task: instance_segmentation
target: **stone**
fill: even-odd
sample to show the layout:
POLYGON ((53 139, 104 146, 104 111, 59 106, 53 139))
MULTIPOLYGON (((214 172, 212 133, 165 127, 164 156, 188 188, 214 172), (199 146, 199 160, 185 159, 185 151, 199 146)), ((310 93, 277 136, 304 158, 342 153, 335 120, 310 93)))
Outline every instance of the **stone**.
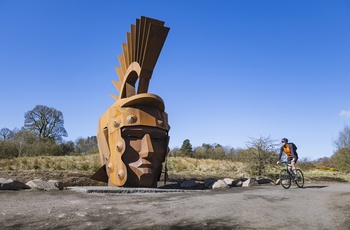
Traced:
POLYGON ((214 183, 212 186, 212 189, 225 188, 229 187, 228 186, 227 183, 223 180, 218 180, 215 182, 214 183))
POLYGON ((280 179, 278 179, 275 181, 275 185, 280 185, 281 182, 280 179))
POLYGON ((211 189, 213 184, 218 180, 214 178, 207 178, 204 182, 205 187, 211 189))
POLYGON ((0 190, 13 190, 24 189, 28 189, 29 187, 25 185, 25 184, 14 179, 8 179, 0 178, 0 190))
POLYGON ((234 186, 238 187, 242 187, 243 183, 243 181, 242 180, 238 180, 236 184, 234 186))
POLYGON ((240 179, 235 179, 237 180, 233 180, 231 184, 231 186, 240 187, 242 186, 243 181, 240 179))
POLYGON ((63 184, 60 182, 55 180, 45 181, 44 181, 40 179, 35 179, 26 183, 26 185, 33 189, 44 190, 62 190, 63 188, 63 184))
POLYGON ((223 180, 228 186, 232 186, 233 184, 233 182, 234 180, 230 178, 224 178, 223 180))
POLYGON ((257 180, 256 180, 258 184, 267 184, 271 183, 275 184, 276 183, 272 180, 268 178, 262 178, 257 180))
POLYGON ((55 187, 59 189, 59 190, 63 190, 64 188, 63 182, 56 180, 49 180, 48 183, 53 183, 55 187))
POLYGON ((256 181, 255 178, 248 178, 247 180, 243 182, 242 187, 248 187, 253 186, 254 182, 256 181))
POLYGON ((195 187, 197 184, 194 180, 186 180, 182 182, 181 181, 180 187, 183 188, 195 187))

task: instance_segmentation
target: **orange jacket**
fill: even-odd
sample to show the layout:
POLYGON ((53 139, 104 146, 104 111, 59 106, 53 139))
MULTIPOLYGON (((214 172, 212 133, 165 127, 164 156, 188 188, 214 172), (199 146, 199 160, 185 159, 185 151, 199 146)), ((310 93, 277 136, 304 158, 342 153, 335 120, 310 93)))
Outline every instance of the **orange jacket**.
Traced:
POLYGON ((298 156, 295 149, 294 148, 292 144, 288 143, 287 144, 281 147, 280 150, 279 156, 278 160, 280 160, 283 152, 285 152, 288 158, 298 158, 298 156))

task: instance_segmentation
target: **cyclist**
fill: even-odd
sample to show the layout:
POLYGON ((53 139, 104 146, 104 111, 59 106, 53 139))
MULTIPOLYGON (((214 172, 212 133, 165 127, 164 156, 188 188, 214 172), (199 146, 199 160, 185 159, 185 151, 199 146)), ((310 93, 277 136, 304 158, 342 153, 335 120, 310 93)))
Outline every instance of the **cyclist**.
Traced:
POLYGON ((288 168, 291 169, 294 175, 294 180, 297 180, 298 178, 296 171, 295 163, 297 162, 298 158, 298 154, 297 154, 295 145, 292 143, 288 143, 288 139, 286 138, 282 138, 281 142, 282 146, 281 145, 280 152, 278 158, 277 164, 279 164, 281 159, 282 154, 283 152, 286 153, 287 157, 288 168))

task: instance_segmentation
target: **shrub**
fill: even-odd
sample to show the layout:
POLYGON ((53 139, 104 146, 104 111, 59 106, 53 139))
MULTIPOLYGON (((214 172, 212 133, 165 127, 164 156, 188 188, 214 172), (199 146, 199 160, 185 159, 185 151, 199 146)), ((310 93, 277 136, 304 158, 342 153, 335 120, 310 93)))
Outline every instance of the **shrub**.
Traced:
POLYGON ((3 159, 17 157, 18 155, 18 150, 15 142, 11 140, 7 140, 5 141, 0 141, 0 159, 3 159))
POLYGON ((334 163, 335 167, 340 170, 348 172, 349 170, 350 172, 350 149, 348 148, 341 148, 343 149, 339 149, 331 158, 334 163))

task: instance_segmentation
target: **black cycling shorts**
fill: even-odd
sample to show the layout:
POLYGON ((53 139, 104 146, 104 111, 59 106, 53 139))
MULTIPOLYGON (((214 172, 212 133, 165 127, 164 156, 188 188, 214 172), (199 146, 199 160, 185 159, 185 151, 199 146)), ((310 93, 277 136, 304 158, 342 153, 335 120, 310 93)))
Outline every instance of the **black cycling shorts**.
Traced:
MULTIPOLYGON (((291 164, 291 162, 293 158, 287 158, 287 163, 290 164, 291 164)), ((298 157, 295 158, 295 164, 298 160, 298 157)))

